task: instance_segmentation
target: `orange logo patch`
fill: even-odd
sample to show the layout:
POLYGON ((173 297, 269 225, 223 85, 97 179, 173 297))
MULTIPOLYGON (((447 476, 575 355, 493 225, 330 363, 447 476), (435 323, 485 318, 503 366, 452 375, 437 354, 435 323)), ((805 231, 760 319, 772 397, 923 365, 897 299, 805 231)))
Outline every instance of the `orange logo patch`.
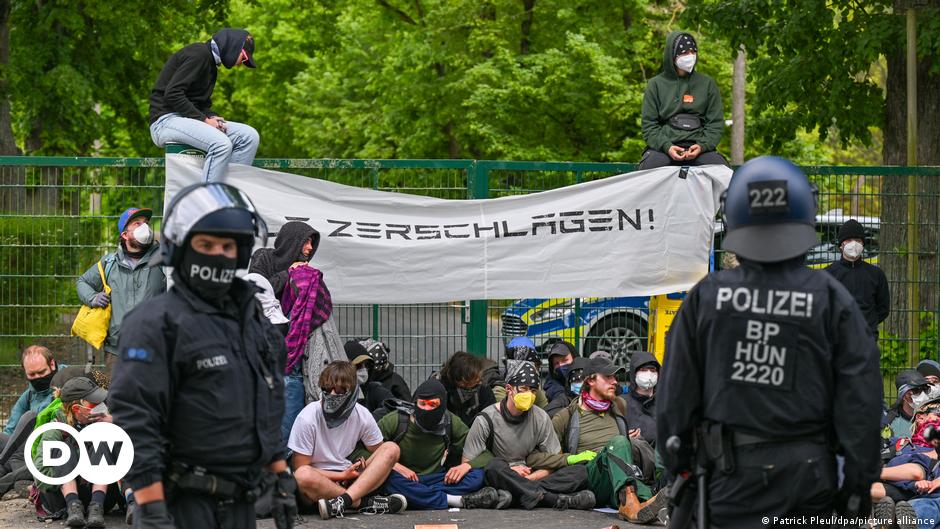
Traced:
POLYGON ((683 95, 683 103, 685 103, 690 104, 694 102, 694 96, 691 94, 687 94, 683 95))

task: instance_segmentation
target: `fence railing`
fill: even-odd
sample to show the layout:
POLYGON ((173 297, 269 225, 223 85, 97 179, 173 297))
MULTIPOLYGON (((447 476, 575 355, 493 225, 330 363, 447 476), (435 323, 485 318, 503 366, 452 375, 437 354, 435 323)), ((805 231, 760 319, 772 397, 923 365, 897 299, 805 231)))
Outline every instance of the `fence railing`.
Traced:
MULTIPOLYGON (((116 221, 121 211, 131 206, 153 208, 157 225, 163 206, 164 158, 82 158, 0 157, 0 414, 5 413, 25 384, 17 355, 26 346, 38 342, 51 347, 64 363, 86 363, 88 348, 68 333, 79 304, 74 280, 105 253, 115 250, 118 240, 116 221)), ((843 220, 859 217, 868 230, 867 255, 886 271, 892 291, 892 311, 880 334, 885 377, 923 358, 937 358, 937 331, 940 240, 937 235, 940 224, 940 168, 810 166, 804 169, 820 190, 820 244, 808 257, 817 268, 840 257, 834 239, 843 220), (907 229, 918 230, 918 248, 907 248, 907 229), (909 197, 917 207, 913 225, 907 216, 909 197), (908 275, 911 259, 918 263, 916 278, 908 275), (918 188, 908 188, 908 175, 917 176, 918 188), (913 307, 909 301, 916 290, 920 303, 913 307)), ((423 379, 457 349, 500 357, 503 341, 518 334, 535 335, 537 344, 551 337, 567 338, 586 354, 596 349, 646 349, 646 300, 607 298, 570 300, 456 300, 452 303, 411 305, 344 305, 336 308, 343 337, 374 337, 388 342, 398 370, 412 383, 423 379)), ((564 162, 522 162, 466 160, 323 160, 259 159, 254 165, 361 187, 454 199, 489 198, 542 191, 636 170, 634 164, 564 162)), ((611 273, 629 273, 631 263, 624 263, 623 269, 611 273)))

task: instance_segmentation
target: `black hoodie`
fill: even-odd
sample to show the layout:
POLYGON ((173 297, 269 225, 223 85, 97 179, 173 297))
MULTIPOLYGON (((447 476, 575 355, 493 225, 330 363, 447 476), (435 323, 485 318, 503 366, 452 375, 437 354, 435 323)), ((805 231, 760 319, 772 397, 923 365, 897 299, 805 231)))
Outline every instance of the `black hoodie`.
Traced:
POLYGON ((631 390, 625 399, 627 403, 627 421, 630 428, 641 428, 640 436, 655 448, 657 435, 655 408, 655 391, 653 396, 642 396, 636 393, 636 375, 639 368, 653 363, 658 369, 662 366, 651 353, 644 351, 636 351, 631 358, 631 390))
POLYGON ((320 238, 319 232, 305 223, 297 221, 292 221, 283 225, 277 235, 273 248, 263 248, 256 251, 252 257, 249 269, 249 273, 258 273, 266 278, 271 283, 275 297, 280 298, 289 278, 288 271, 292 263, 300 261, 309 261, 318 250, 320 238), (313 248, 309 256, 305 259, 301 252, 306 240, 312 240, 313 248))
MULTIPOLYGON (((164 66, 151 93, 149 100, 150 105, 149 122, 153 123, 161 116, 171 113, 178 113, 184 117, 203 121, 218 114, 211 111, 212 103, 211 99, 218 72, 218 67, 213 56, 210 41, 188 45, 171 56, 164 66)), ((219 49, 222 64, 228 68, 233 68, 250 32, 243 29, 226 28, 219 31, 213 37, 219 49)))
POLYGON ((412 394, 408 385, 401 375, 394 371, 394 365, 389 361, 388 368, 382 371, 372 370, 370 373, 370 380, 379 383, 383 386, 391 393, 394 398, 409 401, 412 399, 412 394))

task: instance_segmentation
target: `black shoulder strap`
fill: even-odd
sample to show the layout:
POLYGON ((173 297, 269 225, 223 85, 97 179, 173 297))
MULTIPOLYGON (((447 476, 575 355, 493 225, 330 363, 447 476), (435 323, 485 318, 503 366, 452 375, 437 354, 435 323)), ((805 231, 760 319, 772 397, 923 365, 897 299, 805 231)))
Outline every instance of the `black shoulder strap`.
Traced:
POLYGON ((482 417, 487 424, 489 429, 489 431, 485 445, 487 450, 492 453, 493 444, 494 436, 494 424, 492 420, 487 413, 480 413, 479 416, 482 417))
POLYGON ((397 426, 394 436, 391 440, 397 444, 405 437, 410 420, 410 415, 400 410, 397 410, 398 417, 397 426))
POLYGON ((572 454, 576 454, 580 438, 580 414, 577 408, 573 409, 569 406, 570 415, 566 439, 566 443, 567 453, 572 454))

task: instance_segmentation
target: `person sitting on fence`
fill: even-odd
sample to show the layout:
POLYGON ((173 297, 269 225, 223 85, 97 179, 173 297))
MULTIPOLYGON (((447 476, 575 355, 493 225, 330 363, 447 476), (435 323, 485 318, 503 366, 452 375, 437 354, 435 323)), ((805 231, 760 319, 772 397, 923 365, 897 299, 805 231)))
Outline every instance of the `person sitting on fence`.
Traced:
POLYGON ((446 410, 446 392, 439 380, 429 379, 419 386, 410 405, 401 406, 381 419, 378 424, 384 438, 400 446, 400 458, 385 484, 385 492, 402 494, 412 509, 442 510, 449 508, 504 508, 512 499, 505 490, 500 495, 494 488, 483 488, 484 471, 462 461, 463 447, 469 429, 457 416, 446 410))
MULTIPOLYGON (((50 485, 37 480, 35 485, 40 492, 40 501, 44 510, 54 514, 53 518, 57 519, 66 516, 66 526, 71 527, 104 528, 104 514, 117 504, 121 494, 117 484, 94 484, 79 477, 62 485, 50 485), (85 514, 87 504, 87 520, 85 514)), ((60 391, 61 408, 56 412, 53 421, 65 423, 75 429, 99 420, 111 421, 106 409, 102 404, 108 393, 87 377, 75 377, 64 384, 60 391)), ((43 450, 33 448, 33 461, 39 472, 50 477, 63 477, 70 473, 78 463, 79 450, 75 439, 58 429, 52 429, 43 433, 37 446, 50 442, 64 442, 70 446, 70 459, 66 464, 55 466, 44 465, 43 450)))
POLYGON ((253 162, 260 140, 258 132, 249 125, 227 121, 212 110, 212 95, 220 64, 229 69, 240 65, 255 68, 254 54, 255 44, 253 36, 244 29, 225 28, 216 32, 209 41, 190 44, 171 56, 162 69, 149 98, 150 109, 149 116, 151 138, 158 147, 163 148, 169 143, 183 143, 206 152, 203 170, 203 182, 221 181, 227 173, 229 162, 249 165, 253 162))
POLYGON ((589 359, 584 369, 579 396, 566 408, 552 418, 553 429, 563 444, 561 454, 552 456, 554 465, 574 465, 585 463, 588 479, 587 487, 594 492, 598 505, 616 508, 621 518, 633 523, 647 523, 656 520, 659 510, 666 507, 667 494, 654 494, 655 483, 662 473, 657 467, 655 453, 650 444, 640 437, 640 431, 628 418, 627 406, 623 399, 615 395, 617 382, 615 375, 624 369, 603 358, 589 359))
POLYGON ((371 358, 372 362, 367 362, 370 381, 379 383, 389 390, 394 398, 408 400, 413 396, 407 383, 401 375, 395 371, 395 366, 389 359, 390 351, 388 346, 383 342, 370 339, 359 340, 371 358))
POLYGON ((384 483, 399 457, 399 447, 395 443, 385 442, 374 418, 365 408, 356 402, 358 391, 355 367, 350 362, 336 361, 326 366, 320 374, 319 385, 323 393, 321 399, 307 405, 296 418, 290 433, 288 448, 293 451, 292 463, 299 491, 299 504, 306 509, 316 504, 322 519, 343 516, 345 512, 356 510, 365 514, 400 513, 408 506, 405 498, 395 494, 388 496, 370 495, 384 483), (347 457, 354 452, 359 441, 371 454, 369 458, 350 462, 347 457))
POLYGON ((36 415, 51 403, 54 397, 51 382, 59 368, 51 350, 40 345, 32 345, 22 350, 21 363, 29 386, 20 396, 10 411, 6 425, 0 436, 0 451, 6 459, 0 463, 0 495, 9 490, 17 480, 31 479, 25 464, 22 448, 28 435, 32 431, 36 415))
POLYGON ((372 358, 360 342, 355 340, 349 340, 343 345, 349 361, 356 369, 359 395, 357 402, 368 410, 378 421, 385 413, 384 404, 386 400, 393 398, 392 394, 381 384, 369 381, 369 372, 367 364, 372 362, 372 358))
POLYGON ((562 449, 547 413, 534 405, 534 389, 539 387, 539 376, 532 363, 522 362, 519 369, 506 380, 506 397, 482 411, 472 424, 465 443, 463 458, 465 462, 483 463, 484 459, 477 459, 486 452, 493 456, 485 467, 486 484, 498 490, 508 491, 513 499, 513 504, 528 510, 537 507, 552 507, 558 509, 592 509, 595 504, 595 496, 587 487, 587 472, 584 465, 569 465, 557 456, 562 449))
POLYGON ((463 351, 459 351, 445 361, 440 371, 431 376, 439 379, 445 388, 447 395, 446 405, 448 410, 457 416, 466 424, 471 424, 480 411, 496 402, 493 391, 482 383, 483 362, 480 358, 463 351))
MULTIPOLYGON (((483 361, 493 364, 484 369, 483 382, 492 389, 496 401, 502 400, 506 397, 505 387, 507 378, 518 369, 522 362, 530 362, 535 368, 536 372, 540 372, 541 362, 533 341, 527 337, 515 337, 505 347, 505 356, 503 360, 503 367, 497 371, 495 363, 488 359, 483 361)), ((545 409, 549 403, 545 390, 540 386, 534 389, 535 399, 535 406, 545 409)))
POLYGON ((166 291, 166 277, 160 268, 147 266, 151 257, 159 252, 160 243, 154 239, 154 234, 150 224, 152 210, 145 208, 130 207, 121 214, 117 223, 118 246, 115 252, 107 254, 89 268, 77 279, 76 288, 78 296, 84 305, 95 308, 112 307, 107 337, 102 347, 104 351, 104 364, 109 375, 117 359, 117 344, 124 317, 137 305, 166 291), (105 292, 104 281, 111 289, 110 295, 105 292))
POLYGON ((906 437, 910 431, 914 410, 923 403, 930 399, 929 391, 930 387, 925 377, 915 370, 908 369, 900 371, 896 377, 897 400, 882 420, 882 426, 890 429, 890 437, 895 438, 906 437))

